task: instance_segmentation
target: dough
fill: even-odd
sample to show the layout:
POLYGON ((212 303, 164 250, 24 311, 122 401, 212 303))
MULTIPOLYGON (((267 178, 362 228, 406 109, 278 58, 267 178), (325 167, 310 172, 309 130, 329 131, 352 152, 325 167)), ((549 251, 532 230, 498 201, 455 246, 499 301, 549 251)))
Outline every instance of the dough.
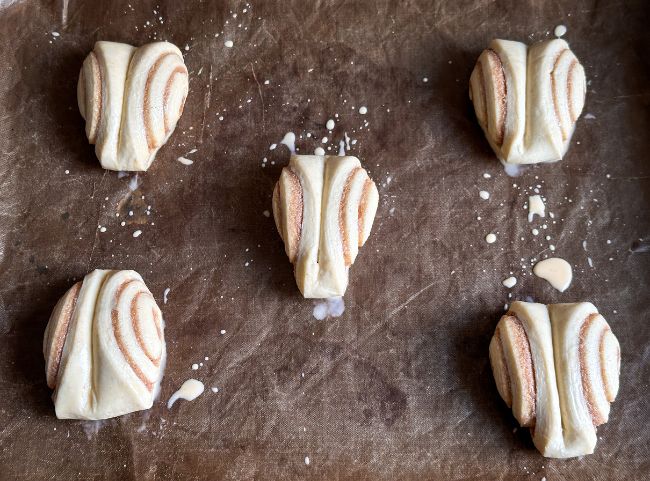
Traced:
POLYGON ((504 40, 493 40, 488 48, 481 54, 471 75, 469 92, 479 123, 498 158, 504 162, 516 164, 529 164, 561 160, 567 151, 576 121, 583 109, 586 91, 586 82, 584 70, 566 42, 560 38, 536 44, 529 48, 523 43, 504 40))
POLYGON ((343 295, 348 285, 348 269, 354 263, 360 247, 364 245, 370 233, 377 208, 379 196, 375 184, 361 166, 357 158, 349 156, 292 155, 289 165, 283 169, 279 182, 275 186, 273 197, 273 211, 277 229, 285 244, 285 252, 293 264, 297 285, 305 298, 326 298, 343 295))
POLYGON ((131 271, 95 270, 71 287, 56 305, 46 328, 43 345, 48 386, 54 390, 53 397, 57 417, 61 419, 105 419, 136 411, 150 408, 158 391, 163 372, 166 356, 163 319, 155 300, 138 273, 131 271))
POLYGON ((620 347, 608 324, 593 305, 587 302, 567 304, 544 305, 517 301, 513 303, 508 313, 502 317, 497 326, 489 348, 491 364, 498 390, 520 425, 531 429, 535 446, 545 457, 560 458, 574 457, 593 453, 597 441, 596 427, 608 421, 610 405, 614 400, 618 391, 620 362, 620 347))
POLYGON ((188 90, 188 73, 180 50, 169 42, 155 42, 137 48, 121 43, 98 41, 83 63, 78 82, 77 95, 79 110, 86 123, 86 134, 90 143, 96 145, 95 151, 103 168, 110 170, 127 171, 147 171, 158 150, 167 140, 172 133, 182 113, 188 90))

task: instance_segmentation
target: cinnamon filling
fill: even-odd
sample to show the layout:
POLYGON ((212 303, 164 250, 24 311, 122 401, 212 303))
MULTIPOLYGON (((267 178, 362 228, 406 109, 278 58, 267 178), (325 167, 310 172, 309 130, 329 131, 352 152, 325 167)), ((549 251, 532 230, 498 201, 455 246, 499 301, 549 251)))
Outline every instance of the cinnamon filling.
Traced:
MULTIPOLYGON (((165 135, 167 135, 171 129, 168 112, 167 105, 174 79, 176 75, 187 75, 187 70, 185 65, 179 65, 173 70, 168 79, 165 87, 163 99, 164 114, 164 121, 165 135)), ((182 113, 184 106, 185 100, 185 96, 179 108, 178 117, 180 117, 182 113)))
POLYGON ((501 386, 506 389, 506 398, 505 400, 508 407, 512 407, 512 393, 511 380, 504 348, 500 329, 497 325, 496 333, 495 331, 496 342, 499 347, 499 352, 501 361, 504 371, 504 386, 501 386))
MULTIPOLYGON (((560 93, 557 89, 558 89, 557 81, 555 77, 555 73, 562 57, 566 52, 570 52, 567 48, 558 53, 554 62, 553 69, 550 75, 551 81, 551 91, 556 121, 560 129, 563 141, 566 141, 568 135, 563 126, 561 110, 560 103, 559 105, 560 93)), ((571 88, 569 82, 567 89, 571 88)))
POLYGON ((497 106, 496 131, 496 142, 499 147, 503 144, 505 135, 505 127, 507 115, 507 83, 502 61, 496 52, 491 49, 487 49, 486 51, 491 60, 490 65, 490 70, 489 74, 493 80, 495 88, 495 98, 497 106))
MULTIPOLYGON (((119 309, 113 308, 111 312, 112 327, 116 342, 127 363, 149 391, 153 392, 154 383, 149 380, 128 351, 121 330, 119 318, 119 309)), ((117 290, 114 299, 113 304, 117 307, 124 291, 130 284, 140 282, 136 279, 131 279, 122 283, 117 290)), ((131 304, 130 315, 130 321, 135 330, 137 322, 137 309, 134 316, 133 304, 131 304)), ((150 294, 146 291, 139 291, 135 295, 135 299, 138 295, 145 294, 150 294)))
POLYGON ((53 333, 54 338, 47 341, 53 343, 52 350, 48 356, 51 362, 48 366, 47 379, 49 388, 55 389, 63 350, 69 331, 71 319, 75 311, 77 302, 82 284, 82 282, 78 282, 71 287, 71 298, 62 309, 59 320, 56 320, 55 329, 53 333))
MULTIPOLYGON (((157 367, 160 365, 161 353, 155 356, 149 351, 144 340, 141 328, 137 305, 138 300, 141 296, 145 296, 153 302, 155 302, 149 292, 144 291, 140 291, 132 298, 130 309, 130 313, 132 324, 137 342, 140 347, 149 360, 157 367)), ((159 324, 159 320, 157 318, 155 309, 152 309, 152 314, 158 337, 161 341, 161 328, 159 324)))
MULTIPOLYGON (((595 386, 592 386, 589 375, 586 340, 588 333, 598 315, 594 313, 589 315, 584 321, 580 329, 579 338, 579 354, 581 382, 586 405, 594 426, 597 426, 605 422, 603 415, 598 411, 594 392, 595 386)), ((602 339, 607 328, 604 328, 600 335, 600 344, 602 349, 602 339)))
MULTIPOLYGON (((156 74, 162 63, 169 55, 178 55, 172 52, 168 52, 159 56, 148 72, 145 84, 143 107, 143 114, 144 128, 148 146, 150 151, 154 150, 157 146, 157 142, 155 138, 153 130, 151 126, 152 122, 151 116, 152 114, 150 96, 151 98, 151 85, 156 74)), ((170 81, 175 74, 177 69, 187 72, 184 66, 179 66, 170 74, 164 94, 165 96, 165 101, 168 94, 167 89, 170 88, 170 81)), ((165 102, 163 102, 163 112, 165 109, 165 102)), ((165 120, 165 129, 167 134, 166 122, 165 120)))
MULTIPOLYGON (((93 107, 91 114, 91 129, 88 136, 90 144, 95 143, 95 142, 102 115, 103 107, 103 78, 100 64, 95 53, 91 52, 89 55, 91 59, 92 70, 94 79, 94 88, 90 94, 93 96, 93 107)), ((85 88, 85 94, 87 95, 90 93, 85 88)))
POLYGON ((358 246, 360 247, 364 245, 365 239, 365 224, 366 214, 370 193, 374 183, 370 178, 367 178, 364 183, 363 192, 360 201, 358 212, 358 246))
POLYGON ((506 319, 511 325, 513 329, 514 337, 513 341, 516 347, 515 352, 516 357, 515 362, 521 367, 522 373, 522 378, 520 379, 522 386, 521 393, 523 405, 527 407, 527 411, 520 422, 522 426, 528 426, 535 422, 536 412, 536 382, 530 345, 528 337, 521 321, 514 313, 509 312, 506 319))
POLYGON ((344 262, 346 267, 351 265, 352 261, 350 253, 349 239, 349 235, 347 231, 347 216, 346 209, 349 203, 349 197, 355 175, 363 169, 360 167, 356 167, 351 171, 346 180, 342 193, 341 200, 339 206, 339 229, 341 237, 344 262))
POLYGON ((298 253, 302 230, 304 204, 302 186, 298 176, 290 166, 284 170, 287 173, 290 186, 286 206, 288 210, 287 215, 289 224, 286 226, 287 230, 287 241, 290 249, 289 256, 290 262, 294 263, 298 253))

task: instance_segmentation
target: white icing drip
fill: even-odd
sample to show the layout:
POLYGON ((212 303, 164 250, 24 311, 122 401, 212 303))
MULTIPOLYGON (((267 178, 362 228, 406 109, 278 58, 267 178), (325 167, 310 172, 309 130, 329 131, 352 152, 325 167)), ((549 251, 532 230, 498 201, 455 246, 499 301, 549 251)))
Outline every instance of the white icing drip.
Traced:
POLYGON ((196 379, 190 379, 185 381, 179 390, 174 393, 170 398, 167 405, 169 410, 178 399, 183 399, 188 401, 192 401, 202 394, 204 390, 204 384, 196 379))
POLYGON ((563 25, 559 25, 555 27, 554 31, 554 35, 559 38, 566 34, 567 30, 567 27, 563 25))
POLYGON ((182 156, 177 158, 177 161, 185 165, 189 165, 188 166, 193 164, 193 161, 182 156))
POLYGON ((81 422, 82 427, 86 436, 88 440, 92 439, 107 422, 104 420, 98 420, 96 421, 87 421, 81 422))
POLYGON ((168 300, 168 296, 171 290, 169 287, 165 289, 163 295, 163 304, 166 304, 168 300))
POLYGON ((346 146, 346 150, 349 151, 350 149, 350 138, 347 133, 346 131, 344 134, 344 135, 346 146))
POLYGON ((295 143, 296 135, 292 132, 287 132, 284 136, 280 143, 288 147, 288 148, 292 154, 296 154, 295 143))
POLYGON ((543 201, 540 195, 529 196, 528 207, 529 212, 528 215, 528 222, 532 222, 534 218, 534 215, 538 215, 540 217, 545 217, 545 206, 543 201))
POLYGON ((515 284, 516 286, 517 280, 515 277, 512 276, 502 281, 503 286, 510 288, 514 287, 515 284))
POLYGON ((323 148, 321 147, 317 147, 314 151, 314 155, 319 155, 321 156, 325 155, 325 152, 323 148))
POLYGON ((565 260, 561 258, 548 258, 537 263, 533 269, 533 273, 537 276, 548 281, 554 288, 563 293, 570 285, 572 280, 572 269, 570 264, 565 260))
POLYGON ((345 144, 344 140, 340 140, 339 145, 339 150, 338 155, 341 156, 345 156, 346 154, 345 148, 345 144))
POLYGON ((505 173, 511 177, 517 177, 522 175, 526 168, 524 165, 519 164, 509 163, 501 161, 504 168, 505 173))
POLYGON ((342 315, 345 309, 345 305, 342 297, 332 297, 316 302, 313 311, 313 316, 318 320, 322 320, 328 317, 338 317, 342 315))
POLYGON ((130 191, 134 191, 137 189, 139 185, 139 180, 137 172, 129 181, 128 186, 130 191))

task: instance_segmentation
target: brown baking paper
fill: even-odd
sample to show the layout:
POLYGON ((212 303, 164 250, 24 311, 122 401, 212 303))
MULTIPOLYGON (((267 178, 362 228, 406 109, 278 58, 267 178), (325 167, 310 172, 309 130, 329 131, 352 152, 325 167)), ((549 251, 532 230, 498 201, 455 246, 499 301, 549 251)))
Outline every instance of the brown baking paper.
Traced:
POLYGON ((0 71, 0 392, 0 478, 28 480, 297 479, 352 480, 647 479, 649 471, 649 298, 650 174, 650 68, 647 2, 327 1, 200 2, 70 1, 46 2, 1 0, 0 37, 3 65, 0 71), (609 322, 622 348, 621 388, 593 455, 571 460, 543 459, 497 394, 488 361, 488 343, 505 305, 517 298, 546 302, 592 301, 609 322), (56 420, 44 374, 42 335, 52 307, 66 289, 94 268, 134 269, 141 273, 164 311, 169 357, 160 398, 151 410, 97 423, 56 420), (351 139, 350 154, 359 157, 379 187, 380 204, 372 234, 352 268, 344 315, 320 321, 313 318, 314 301, 301 299, 270 212, 272 188, 290 155, 285 145, 269 151, 289 131, 296 133, 299 153, 312 153, 318 145, 335 155, 346 132, 351 139), (478 126, 468 99, 468 78, 479 54, 493 37, 532 42, 548 39, 559 23, 568 27, 565 37, 584 66, 589 82, 586 106, 564 161, 530 168, 519 178, 506 177, 478 126), (86 137, 76 101, 76 83, 82 61, 98 39, 142 45, 154 39, 167 39, 182 48, 190 74, 190 94, 178 127, 147 173, 123 176, 102 170, 86 137), (531 260, 560 255, 573 265, 575 279, 564 294, 531 274, 531 260), (207 391, 193 402, 180 401, 168 411, 166 400, 189 377, 204 381, 207 391), (554 216, 528 223, 524 203, 536 187, 545 198, 554 216), (510 291, 500 283, 512 273, 519 281, 510 291), (490 231, 498 236, 495 244, 483 241, 490 231), (324 127, 329 118, 337 121, 332 133, 324 127), (176 161, 181 155, 194 161, 188 166, 176 161))

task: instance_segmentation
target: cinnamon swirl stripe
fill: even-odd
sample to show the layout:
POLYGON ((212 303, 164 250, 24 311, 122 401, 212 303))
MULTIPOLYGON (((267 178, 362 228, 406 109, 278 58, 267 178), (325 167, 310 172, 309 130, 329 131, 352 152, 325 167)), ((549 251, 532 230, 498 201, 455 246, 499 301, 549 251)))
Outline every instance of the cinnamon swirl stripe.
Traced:
POLYGON ((620 348, 617 340, 600 314, 593 313, 583 320, 579 333, 579 367, 582 389, 588 411, 594 427, 607 422, 609 411, 609 403, 615 399, 618 389, 618 374, 620 367, 620 348))
POLYGON ((501 318, 490 345, 490 359, 498 391, 508 406, 513 408, 513 413, 521 426, 531 426, 535 425, 536 393, 535 371, 528 338, 522 323, 514 313, 509 313, 501 318))
POLYGON ((47 385, 53 390, 56 386, 59 369, 64 346, 69 332, 71 321, 75 311, 80 290, 82 286, 82 282, 76 282, 57 303, 50 317, 44 337, 43 350, 46 363, 46 371, 47 385))
POLYGON ((300 179, 294 170, 290 167, 283 169, 280 180, 276 185, 274 192, 273 210, 277 228, 280 235, 285 243, 285 249, 291 263, 295 263, 298 254, 302 232, 303 224, 303 213, 304 207, 303 190, 300 179))
POLYGON ((148 48, 144 46, 139 54, 137 51, 129 74, 137 78, 141 76, 145 78, 142 106, 141 108, 143 125, 149 152, 153 152, 162 145, 180 117, 182 112, 187 92, 187 88, 182 88, 183 84, 187 84, 187 69, 183 62, 182 56, 172 49, 160 52, 158 48, 148 48), (149 56, 157 56, 149 60, 149 56))
POLYGON ((161 313, 153 297, 140 276, 134 271, 95 270, 86 276, 83 281, 74 285, 58 303, 50 319, 44 338, 44 351, 48 384, 53 389, 56 412, 59 418, 87 419, 103 419, 150 407, 161 379, 165 356, 164 328, 161 313))
POLYGON ((147 170, 157 151, 168 139, 182 113, 188 91, 188 72, 179 49, 168 42, 153 42, 137 49, 125 44, 99 41, 86 59, 80 74, 77 93, 80 112, 86 121, 86 133, 91 144, 96 144, 96 154, 105 169, 138 171, 147 170))
POLYGON ((509 88, 503 61, 499 54, 494 48, 488 48, 480 56, 470 79, 470 97, 474 104, 476 114, 480 124, 490 140, 499 148, 503 145, 506 134, 506 128, 508 117, 515 114, 509 111, 514 107, 508 105, 508 94, 509 88))
POLYGON ((554 109, 555 118, 561 132, 562 138, 565 142, 570 137, 573 127, 583 108, 586 89, 584 71, 578 60, 569 48, 564 48, 557 53, 553 65, 553 69, 550 75, 551 93, 554 109))
POLYGON ((90 144, 95 143, 97 135, 98 128, 102 120, 103 80, 101 66, 95 53, 91 52, 85 60, 81 70, 78 82, 78 103, 81 115, 86 121, 86 133, 90 144))
POLYGON ((355 260, 359 247, 363 246, 369 233, 365 230, 368 219, 371 226, 375 211, 371 208, 377 204, 370 199, 373 197, 378 196, 375 185, 363 168, 357 166, 348 175, 344 185, 339 208, 339 225, 345 266, 350 266, 355 260))
POLYGON ((162 327, 160 323, 160 312, 151 294, 141 280, 137 278, 126 278, 119 285, 116 291, 112 302, 111 317, 113 334, 117 345, 126 362, 147 389, 152 392, 158 379, 157 369, 160 365, 163 350, 162 327), (131 336, 135 342, 128 342, 127 336, 131 336))

